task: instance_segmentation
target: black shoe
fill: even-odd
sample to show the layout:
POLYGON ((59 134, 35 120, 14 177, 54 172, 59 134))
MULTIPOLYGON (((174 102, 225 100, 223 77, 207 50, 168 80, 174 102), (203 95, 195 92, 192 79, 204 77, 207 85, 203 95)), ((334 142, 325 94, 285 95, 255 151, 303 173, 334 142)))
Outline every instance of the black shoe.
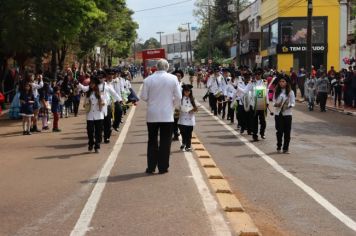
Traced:
POLYGON ((27 135, 27 131, 23 131, 23 135, 27 135))
POLYGON ((33 134, 29 131, 27 131, 26 135, 31 135, 33 134))
POLYGON ((99 153, 100 151, 100 149, 96 148, 95 149, 95 153, 99 153))
POLYGON ((109 142, 110 144, 110 139, 104 139, 104 143, 108 144, 109 142))
POLYGON ((242 129, 240 130, 240 134, 242 134, 246 131, 243 129, 242 129))
POLYGON ((180 148, 180 150, 184 150, 185 146, 186 145, 181 145, 180 148))
POLYGON ((262 140, 263 139, 266 139, 265 135, 261 135, 262 140))
POLYGON ((89 146, 88 149, 88 151, 92 151, 93 150, 93 146, 89 146))
POLYGON ((191 152, 192 150, 192 148, 190 147, 186 147, 185 150, 187 152, 191 152))
POLYGON ((253 139, 254 142, 258 142, 259 141, 258 136, 254 136, 253 139))
POLYGON ((46 126, 41 129, 43 130, 49 130, 49 128, 50 127, 46 126))
POLYGON ((168 173, 168 170, 160 170, 158 174, 163 174, 168 173))
POLYGON ((146 174, 150 174, 150 175, 154 174, 155 171, 154 170, 150 170, 147 168, 145 172, 146 174))

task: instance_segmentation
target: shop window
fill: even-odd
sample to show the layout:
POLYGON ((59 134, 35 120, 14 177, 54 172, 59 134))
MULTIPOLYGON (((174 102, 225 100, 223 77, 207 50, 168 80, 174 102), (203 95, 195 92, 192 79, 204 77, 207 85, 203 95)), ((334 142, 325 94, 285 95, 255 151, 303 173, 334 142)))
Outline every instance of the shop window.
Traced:
MULTIPOLYGON (((304 17, 300 19, 284 19, 280 20, 280 28, 281 32, 280 37, 280 44, 307 44, 307 21, 304 17)), ((320 44, 326 43, 325 39, 326 39, 325 25, 326 23, 325 19, 313 19, 312 28, 313 33, 312 42, 320 44)))
POLYGON ((270 41, 270 45, 272 46, 276 46, 278 43, 278 22, 276 22, 272 24, 271 27, 271 31, 270 35, 271 35, 270 41))
POLYGON ((267 49, 270 45, 270 32, 269 25, 267 25, 262 28, 262 50, 263 50, 267 49))

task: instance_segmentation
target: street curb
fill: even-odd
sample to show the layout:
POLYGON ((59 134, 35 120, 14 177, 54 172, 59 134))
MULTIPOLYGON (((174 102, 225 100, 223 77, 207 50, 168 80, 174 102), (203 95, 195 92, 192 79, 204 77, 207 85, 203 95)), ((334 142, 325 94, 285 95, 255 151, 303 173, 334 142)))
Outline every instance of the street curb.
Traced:
MULTIPOLYGON (((329 110, 340 113, 345 114, 345 115, 356 116, 356 112, 345 111, 344 109, 337 108, 330 106, 326 105, 326 108, 329 110)), ((297 99, 296 101, 300 103, 306 103, 306 101, 302 99, 297 99)))
POLYGON ((202 143, 200 142, 195 133, 193 133, 192 138, 192 146, 196 155, 197 155, 199 161, 205 172, 212 191, 214 191, 217 199, 221 207, 224 211, 231 225, 235 235, 242 236, 260 236, 261 234, 251 218, 245 211, 239 200, 237 198, 233 193, 231 188, 228 182, 224 177, 222 173, 219 168, 217 168, 216 164, 211 156, 202 143))

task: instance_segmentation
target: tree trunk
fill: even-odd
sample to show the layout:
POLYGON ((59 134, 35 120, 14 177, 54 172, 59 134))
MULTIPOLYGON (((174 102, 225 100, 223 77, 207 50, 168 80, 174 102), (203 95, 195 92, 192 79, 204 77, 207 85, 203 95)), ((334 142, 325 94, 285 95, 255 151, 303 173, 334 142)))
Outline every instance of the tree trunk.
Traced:
POLYGON ((64 61, 67 55, 67 43, 66 45, 65 41, 60 49, 58 49, 58 65, 60 70, 62 71, 64 67, 64 61))
POLYGON ((4 89, 5 75, 6 70, 7 66, 7 57, 3 57, 5 58, 1 58, 0 76, 0 90, 3 94, 4 93, 4 89))
POLYGON ((54 47, 52 50, 51 61, 51 76, 53 79, 57 79, 56 76, 57 78, 57 73, 56 75, 57 69, 57 51, 54 47))

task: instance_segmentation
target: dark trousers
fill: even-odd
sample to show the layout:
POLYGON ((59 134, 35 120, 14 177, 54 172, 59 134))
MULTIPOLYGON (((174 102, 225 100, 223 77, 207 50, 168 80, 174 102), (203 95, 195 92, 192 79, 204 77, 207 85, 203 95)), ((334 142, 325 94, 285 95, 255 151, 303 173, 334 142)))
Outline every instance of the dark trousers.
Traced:
POLYGON ((226 110, 226 106, 225 97, 223 96, 219 96, 221 97, 217 98, 218 104, 218 113, 220 116, 222 112, 222 116, 223 120, 225 118, 226 110))
POLYGON ((186 148, 190 148, 191 146, 192 133, 193 131, 194 126, 191 126, 181 125, 179 126, 182 137, 182 144, 185 145, 186 148))
POLYGON ((173 122, 159 122, 155 123, 147 123, 148 131, 148 136, 147 159, 147 171, 155 171, 157 166, 159 171, 164 171, 168 170, 169 166, 170 151, 171 147, 173 127, 173 122), (160 135, 159 142, 158 144, 158 131, 160 135))
POLYGON ((121 124, 122 116, 122 107, 120 103, 115 103, 115 108, 114 117, 113 128, 117 129, 118 127, 119 129, 120 122, 121 124))
POLYGON ((292 116, 275 115, 275 127, 277 131, 276 133, 277 139, 277 149, 280 151, 283 143, 283 150, 288 150, 289 148, 290 138, 291 134, 292 120, 292 116), (283 136, 284 138, 284 143, 283 140, 283 136))
POLYGON ((92 120, 87 120, 87 133, 89 141, 88 143, 89 147, 95 146, 93 147, 96 149, 100 149, 100 144, 102 140, 102 134, 103 120, 96 120, 90 121, 92 120))
POLYGON ((180 137, 179 136, 179 132, 178 123, 179 118, 174 118, 173 132, 173 136, 176 138, 180 137))
POLYGON ((334 89, 334 105, 336 106, 337 100, 338 102, 339 107, 341 104, 342 94, 342 90, 340 89, 334 89))
POLYGON ((239 119, 240 120, 239 123, 241 127, 241 131, 247 130, 249 134, 252 130, 251 127, 252 114, 251 110, 247 112, 245 110, 243 105, 239 105, 238 107, 239 119))
POLYGON ((53 129, 58 129, 59 114, 58 112, 53 112, 53 129))
POLYGON ((320 105, 320 109, 321 111, 325 111, 326 110, 326 106, 327 98, 328 94, 325 92, 319 92, 318 95, 320 105))
POLYGON ((73 98, 73 103, 74 113, 76 117, 78 114, 79 107, 80 103, 80 95, 76 96, 73 98))
POLYGON ((228 118, 230 118, 231 123, 234 123, 234 117, 235 115, 234 108, 231 108, 232 103, 233 103, 232 101, 228 101, 227 105, 228 107, 228 118))
POLYGON ((217 99, 212 92, 211 94, 210 92, 209 97, 209 102, 211 109, 215 116, 216 115, 218 114, 217 107, 217 99))
POLYGON ((104 139, 110 139, 112 131, 111 128, 112 111, 111 106, 107 106, 107 114, 104 118, 103 124, 104 132, 104 139))
POLYGON ((266 127, 266 124, 265 111, 261 110, 259 110, 254 112, 253 111, 252 129, 253 137, 256 138, 258 137, 258 124, 260 124, 260 135, 263 136, 264 136, 266 127))

